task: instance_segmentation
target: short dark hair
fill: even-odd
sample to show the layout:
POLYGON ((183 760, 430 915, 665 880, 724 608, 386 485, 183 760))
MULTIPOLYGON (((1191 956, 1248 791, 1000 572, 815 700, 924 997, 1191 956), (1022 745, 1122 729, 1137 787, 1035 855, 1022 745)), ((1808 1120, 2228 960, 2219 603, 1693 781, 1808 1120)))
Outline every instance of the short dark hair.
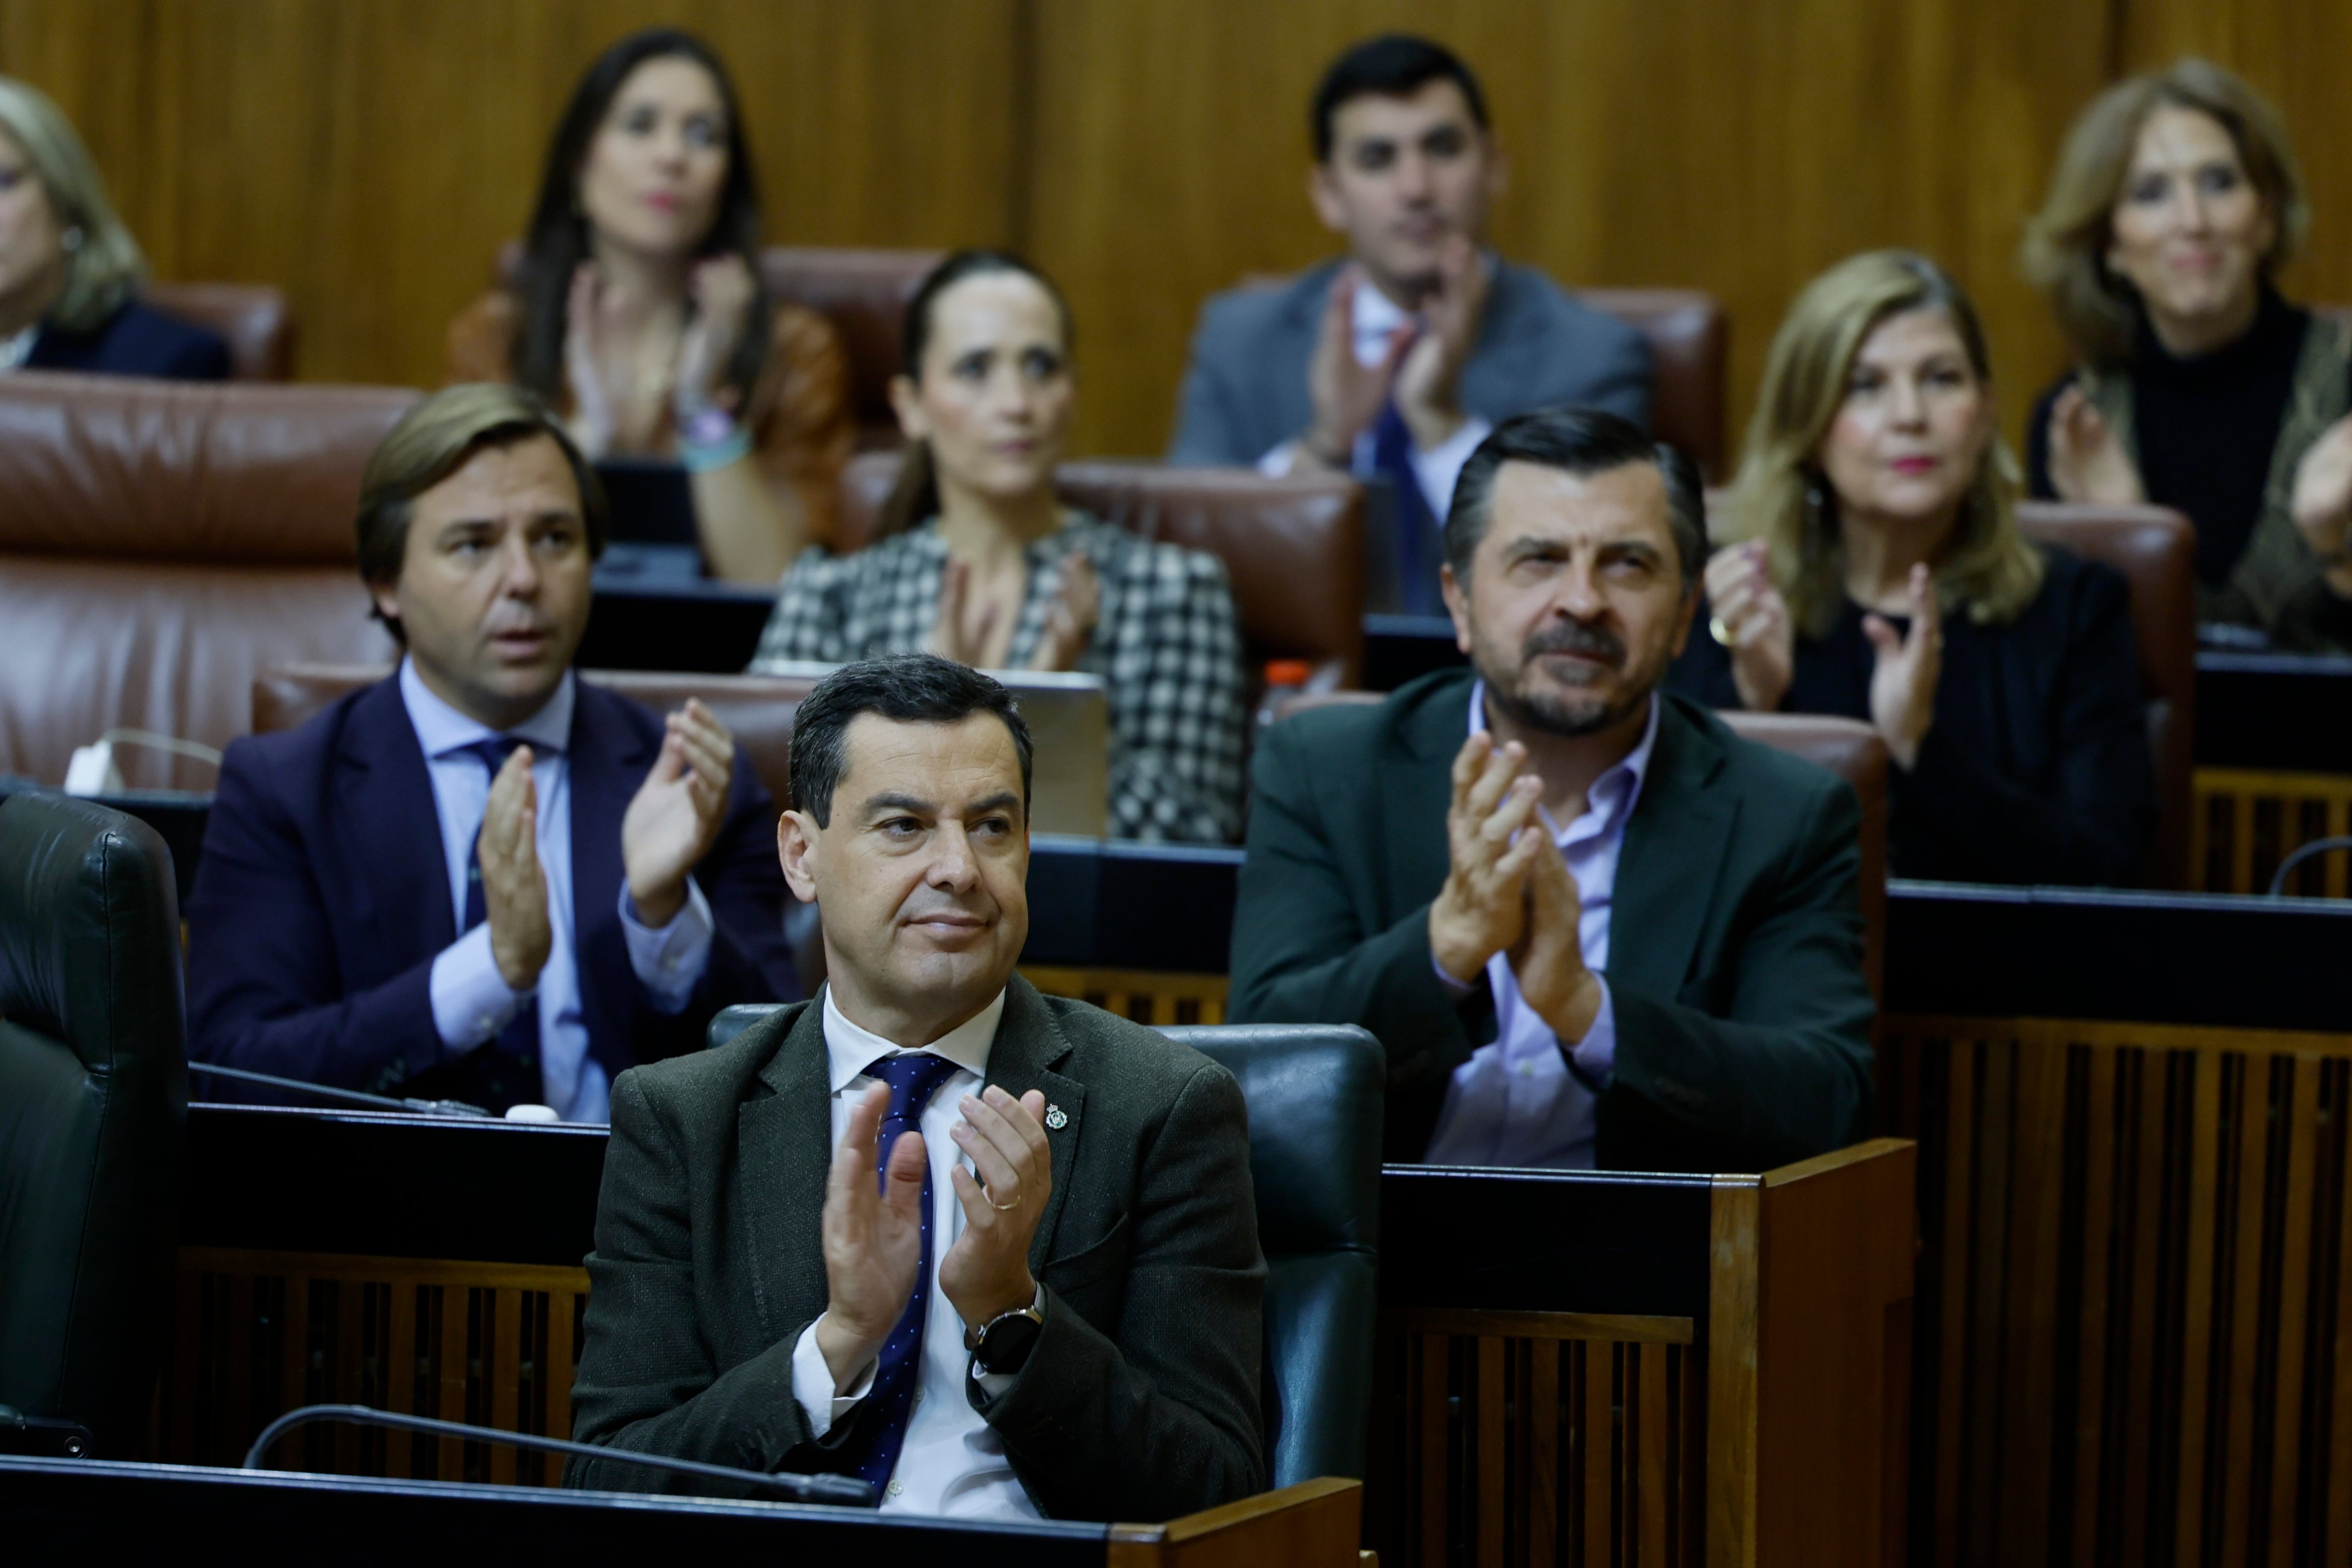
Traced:
POLYGON ((1451 80, 1459 88, 1473 120, 1482 132, 1490 128, 1487 111, 1479 82, 1464 61, 1443 46, 1422 37, 1391 32, 1354 45, 1330 64, 1316 90, 1311 108, 1311 131, 1317 161, 1328 163, 1332 153, 1337 111, 1349 101, 1366 95, 1406 97, 1433 80, 1451 80))
POLYGON ((1012 737, 1019 761, 1024 817, 1031 799, 1033 740, 1012 691, 987 675, 936 655, 922 652, 848 663, 824 678, 800 704, 794 716, 790 763, 790 784, 793 805, 813 816, 820 827, 828 826, 833 799, 847 763, 845 737, 853 720, 869 711, 897 722, 951 724, 982 711, 1002 719, 1012 737))
MULTIPOLYGON (((607 537, 607 507, 600 481, 562 425, 536 396, 518 387, 487 383, 451 386, 424 397, 408 410, 371 456, 363 474, 356 522, 357 566, 362 581, 372 587, 394 583, 400 575, 415 499, 446 479, 479 449, 507 446, 541 436, 553 439, 562 452, 578 489, 583 525, 592 559, 602 555, 607 537)), ((396 619, 371 610, 404 644, 405 637, 396 619)))
POLYGON ((1535 411, 1507 419, 1492 431, 1467 459, 1459 476, 1444 527, 1445 556, 1457 579, 1467 582, 1474 558, 1486 531, 1496 474, 1506 462, 1525 462, 1580 476, 1599 473, 1636 463, 1654 463, 1664 479, 1669 501, 1669 522, 1685 589, 1696 583, 1705 566, 1706 542, 1704 492, 1699 469, 1690 458, 1667 443, 1654 441, 1630 421, 1612 413, 1591 408, 1559 407, 1535 411))

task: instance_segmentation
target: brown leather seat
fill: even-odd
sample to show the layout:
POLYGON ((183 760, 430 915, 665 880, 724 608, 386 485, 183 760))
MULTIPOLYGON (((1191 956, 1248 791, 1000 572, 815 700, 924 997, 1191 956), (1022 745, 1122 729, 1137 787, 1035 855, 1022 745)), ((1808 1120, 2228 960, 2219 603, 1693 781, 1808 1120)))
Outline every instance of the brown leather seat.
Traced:
MULTIPOLYGON (((943 251, 815 247, 777 247, 761 252, 761 277, 777 297, 817 311, 829 318, 840 336, 847 363, 847 380, 859 450, 898 447, 902 436, 888 394, 889 380, 898 372, 904 310, 922 280, 945 256, 943 251)), ((523 254, 520 240, 502 244, 493 267, 494 282, 509 288, 523 254)))
MULTIPOLYGON (((1865 926, 1865 973, 1874 995, 1880 990, 1886 918, 1887 792, 1888 756, 1883 742, 1868 724, 1832 716, 1718 712, 1717 716, 1738 735, 1813 763, 1846 780, 1855 790, 1862 812, 1860 894, 1865 926)), ((1276 721, 1309 709, 1334 704, 1376 704, 1386 700, 1386 694, 1354 689, 1297 695, 1276 705, 1276 721)))
MULTIPOLYGON (((115 727, 139 728, 218 749, 250 730, 250 685, 260 669, 299 660, 375 661, 391 657, 391 638, 373 621, 354 569, 354 515, 363 464, 416 394, 392 388, 173 383, 133 378, 23 373, 0 378, 0 771, 60 784, 72 751, 115 727)), ((132 787, 212 788, 210 767, 159 750, 122 747, 116 757, 132 787)))
POLYGON ((889 380, 899 372, 904 310, 923 279, 946 256, 941 251, 793 247, 770 248, 761 255, 761 274, 778 297, 822 312, 831 320, 841 338, 848 363, 849 392, 861 449, 895 448, 903 437, 888 394, 889 380))
MULTIPOLYGON (((1352 682, 1362 668, 1364 575, 1360 491, 1353 480, 1336 474, 1271 479, 1249 469, 1175 468, 1140 459, 1067 463, 1057 473, 1057 488, 1065 502, 1142 536, 1207 552, 1222 559, 1231 579, 1253 693, 1269 659, 1304 659, 1316 668, 1309 684, 1322 689, 1352 682)), ((845 552, 870 543, 877 518, 898 474, 898 454, 877 452, 855 458, 845 471, 836 534, 845 552)))
MULTIPOLYGON (((581 678, 628 697, 657 711, 668 711, 697 696, 727 725, 754 771, 779 804, 789 801, 790 748, 794 713, 815 682, 808 679, 585 670, 581 678)), ((350 692, 384 679, 393 667, 389 664, 352 665, 299 664, 267 669, 251 683, 253 731, 268 732, 295 728, 350 692)))
POLYGON ((1728 317, 1719 300, 1705 291, 1667 289, 1612 289, 1577 290, 1579 301, 1641 331, 1652 353, 1655 377, 1651 422, 1654 434, 1690 456, 1711 483, 1728 479, 1725 426, 1728 343, 1728 317))
POLYGON ((2028 501, 2019 504, 2019 525, 2027 537, 2111 566, 2126 579, 2139 660, 2141 688, 2160 799, 2158 836, 2147 880, 2152 887, 2187 888, 2192 820, 2196 679, 2194 530, 2189 520, 2179 512, 2153 506, 2111 507, 2028 501))
POLYGON ((235 381, 284 382, 291 379, 298 326, 291 307, 279 289, 265 286, 212 282, 151 283, 143 289, 143 300, 159 311, 218 333, 228 343, 235 381))

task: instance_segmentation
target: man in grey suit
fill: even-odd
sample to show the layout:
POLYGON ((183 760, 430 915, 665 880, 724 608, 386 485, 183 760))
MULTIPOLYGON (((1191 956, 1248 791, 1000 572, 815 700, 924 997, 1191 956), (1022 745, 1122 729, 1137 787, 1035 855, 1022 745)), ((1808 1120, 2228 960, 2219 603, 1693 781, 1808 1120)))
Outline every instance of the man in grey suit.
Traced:
MULTIPOLYGON (((844 666, 798 709, 780 855, 793 892, 822 905, 829 980, 821 999, 783 1008, 722 1047, 631 1070, 617 1078, 573 1408, 581 1441, 765 1471, 841 1471, 873 1482, 884 1510, 974 1517, 1159 1521, 1244 1497, 1264 1485, 1260 1374, 1263 1282, 1242 1099, 1231 1074, 1194 1051, 1084 1003, 1042 996, 1013 972, 1026 932, 1030 737, 1005 689, 963 666, 920 654, 844 666)), ((569 1485, 637 1488, 653 1474, 619 1459, 572 1460, 569 1485)))
POLYGON ((1317 266, 1278 288, 1244 286, 1209 300, 1195 335, 1171 460, 1179 464, 1255 465, 1272 474, 1337 468, 1389 479, 1396 492, 1399 587, 1404 608, 1438 615, 1439 533, 1460 468, 1496 423, 1538 407, 1580 404, 1647 424, 1653 374, 1645 341, 1630 326, 1578 304, 1539 270, 1506 262, 1484 247, 1488 213, 1508 174, 1475 78, 1456 56, 1426 39, 1390 34, 1352 47, 1328 69, 1311 106, 1316 156, 1308 193, 1322 223, 1347 239, 1349 256, 1317 266))

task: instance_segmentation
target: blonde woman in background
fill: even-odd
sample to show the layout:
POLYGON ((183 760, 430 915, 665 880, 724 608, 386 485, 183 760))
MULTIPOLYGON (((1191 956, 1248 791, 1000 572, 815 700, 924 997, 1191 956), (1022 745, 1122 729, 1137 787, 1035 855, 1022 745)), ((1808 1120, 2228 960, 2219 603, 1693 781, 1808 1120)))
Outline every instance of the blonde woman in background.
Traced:
POLYGON ((1848 715, 1873 724, 1893 756, 1891 860, 1898 876, 1979 882, 2130 885, 2137 882, 2158 812, 2125 580, 2110 568, 2024 540, 2015 521, 2016 463, 2000 439, 1986 342, 1975 310, 1955 282, 1927 258, 1884 250, 1853 258, 1815 279, 1796 300, 1774 341, 1735 487, 1706 576, 1708 624, 1693 636, 1674 678, 1680 689, 1718 707, 1848 715))
POLYGON ((2029 477, 2035 496, 2113 504, 2147 500, 2181 510, 2196 523, 2200 619, 2257 627, 2276 647, 2309 649, 2352 649, 2352 322, 2317 316, 2281 297, 2273 279, 2305 238, 2310 214, 2294 152, 2278 113, 2241 79, 2203 60, 2190 59, 2110 88, 2085 110, 2063 149, 2044 205, 2029 226, 2021 262, 2050 303, 2076 353, 2078 365, 2041 397, 2029 426, 2029 477))
POLYGON ((37 369, 202 380, 226 379, 232 369, 228 350, 218 335, 148 308, 136 299, 146 270, 140 248, 109 202, 102 181, 73 127, 53 101, 27 83, 0 76, 0 372, 37 369))

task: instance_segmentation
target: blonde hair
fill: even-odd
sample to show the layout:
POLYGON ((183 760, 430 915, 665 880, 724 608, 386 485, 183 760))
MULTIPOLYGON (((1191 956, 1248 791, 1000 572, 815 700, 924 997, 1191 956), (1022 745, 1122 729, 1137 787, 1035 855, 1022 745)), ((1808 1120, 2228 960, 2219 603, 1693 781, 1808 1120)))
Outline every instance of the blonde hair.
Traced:
POLYGON ((2237 75, 2201 58, 2190 58, 2117 84, 2101 94, 2074 123, 2061 152, 2044 203, 2027 225, 2019 260, 2026 279, 2045 295, 2065 334, 2085 363, 2117 367, 2127 362, 2134 342, 2137 295, 2128 282, 2110 272, 2105 258, 2112 241, 2114 210, 2123 194, 2141 131, 2151 113, 2167 106, 2208 115, 2228 132, 2249 179, 2275 220, 2275 238, 2261 263, 2265 279, 2292 258, 2307 234, 2310 217, 2305 188, 2283 119, 2270 103, 2237 75))
MULTIPOLYGON (((1890 318, 1921 310, 1939 310, 1952 321, 1979 383, 1990 383, 1990 358, 1979 315, 1958 285, 1935 263, 1915 253, 1884 249, 1850 258, 1812 280, 1792 303, 1772 342, 1758 405, 1750 423, 1727 510, 1731 537, 1766 541, 1770 574, 1801 632, 1820 637, 1834 626, 1845 599, 1844 551, 1834 503, 1814 457, 1845 398, 1853 364, 1870 331, 1890 318)), ((1972 622, 1989 624, 2012 620, 2038 594, 2044 573, 2044 558, 2020 532, 2014 513, 2021 476, 2015 458, 1996 433, 1980 461, 1936 574, 1943 606, 1965 605, 1972 622)))
POLYGON ((145 262, 139 247, 110 203, 101 178, 69 121, 49 98, 27 83, 0 75, 0 131, 16 144, 41 185, 54 219, 63 231, 79 231, 79 244, 68 247, 65 259, 66 285, 49 317, 59 328, 82 332, 100 326, 136 293, 145 275, 145 262))

